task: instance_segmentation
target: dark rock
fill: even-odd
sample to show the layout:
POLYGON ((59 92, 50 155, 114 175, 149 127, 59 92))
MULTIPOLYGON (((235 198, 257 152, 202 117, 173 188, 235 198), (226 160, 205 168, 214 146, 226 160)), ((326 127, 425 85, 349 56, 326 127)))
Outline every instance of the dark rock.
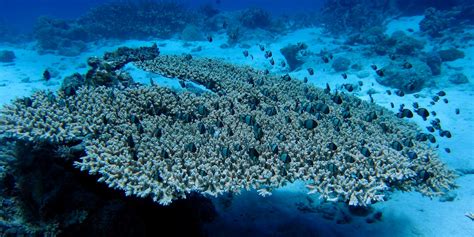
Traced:
POLYGON ((1 50, 0 53, 0 62, 3 63, 9 63, 14 61, 16 57, 13 51, 7 50, 1 50))
POLYGON ((451 75, 448 80, 452 83, 455 84, 464 84, 469 83, 467 76, 462 73, 457 73, 452 75, 451 75))
POLYGON ((64 92, 66 95, 70 96, 75 95, 76 92, 80 87, 84 85, 85 81, 82 75, 78 73, 76 73, 72 75, 65 78, 64 79, 61 86, 60 90, 64 92))
POLYGON ((432 52, 434 53, 430 53, 426 58, 426 64, 430 67, 431 71, 434 76, 442 74, 441 73, 441 66, 442 62, 441 58, 438 53, 432 52))
POLYGON ((338 57, 333 61, 332 66, 332 68, 337 72, 347 71, 348 70, 351 63, 351 62, 348 58, 342 57, 338 57))
POLYGON ((300 51, 307 49, 307 45, 303 43, 298 43, 296 44, 290 44, 280 50, 281 54, 285 57, 286 61, 288 64, 290 71, 293 71, 304 63, 299 57, 300 51))
POLYGON ((382 69, 384 73, 384 77, 377 77, 376 81, 384 86, 388 86, 399 89, 407 93, 412 93, 420 91, 427 83, 431 79, 432 71, 425 63, 420 61, 414 60, 412 63, 413 67, 409 69, 402 68, 397 64, 391 63, 382 69))
POLYGON ((437 51, 442 61, 443 62, 447 62, 454 61, 461 58, 464 58, 465 56, 464 52, 459 50, 455 48, 451 48, 449 49, 437 51))
POLYGON ((441 202, 451 202, 455 200, 457 196, 458 195, 454 192, 449 192, 445 194, 440 197, 439 200, 441 202))

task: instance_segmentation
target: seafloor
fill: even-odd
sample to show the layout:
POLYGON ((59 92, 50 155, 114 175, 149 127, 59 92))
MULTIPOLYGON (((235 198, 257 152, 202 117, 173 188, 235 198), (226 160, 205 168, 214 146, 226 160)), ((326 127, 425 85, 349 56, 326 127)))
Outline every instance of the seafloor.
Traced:
MULTIPOLYGON (((228 47, 218 47, 228 42, 225 33, 213 35, 213 41, 186 41, 176 38, 164 40, 158 39, 151 40, 105 41, 89 46, 89 50, 76 56, 69 57, 52 54, 38 54, 33 43, 11 44, 0 44, 0 49, 14 51, 16 56, 14 63, 0 63, 0 104, 5 105, 15 98, 29 95, 38 90, 58 91, 64 77, 76 72, 85 73, 88 69, 85 63, 90 56, 100 56, 121 46, 136 47, 157 43, 162 55, 172 54, 177 55, 190 53, 195 57, 208 57, 239 65, 245 65, 283 75, 287 73, 296 78, 308 78, 309 82, 323 89, 328 83, 331 88, 340 88, 344 84, 360 85, 351 94, 368 101, 372 98, 376 104, 398 113, 401 104, 409 106, 415 102, 431 111, 435 111, 444 128, 453 134, 452 138, 437 137, 439 145, 438 153, 441 159, 451 169, 457 171, 456 183, 459 187, 440 198, 429 198, 415 192, 395 191, 386 201, 373 204, 373 213, 382 213, 381 218, 361 215, 351 215, 344 221, 338 221, 338 215, 347 211, 343 206, 321 203, 317 195, 308 195, 304 184, 297 182, 275 190, 271 196, 262 197, 255 191, 245 191, 233 197, 231 204, 224 204, 223 198, 211 198, 217 211, 217 217, 205 224, 206 233, 213 236, 474 236, 474 221, 465 215, 474 212, 474 178, 473 174, 474 164, 474 63, 474 44, 472 40, 461 46, 465 56, 454 61, 443 63, 440 75, 434 77, 434 85, 425 87, 419 92, 402 96, 385 93, 389 88, 377 83, 377 72, 371 69, 371 65, 384 65, 390 62, 387 56, 367 56, 361 54, 357 45, 344 45, 345 38, 335 38, 318 27, 310 27, 292 31, 282 35, 272 35, 272 39, 248 41, 228 47), (360 65, 361 69, 348 69, 346 80, 329 65, 317 60, 306 60, 302 66, 291 72, 280 63, 285 60, 279 49, 298 42, 305 42, 308 52, 332 51, 335 57, 347 57, 355 64, 360 65), (452 84, 448 78, 460 72, 467 76, 470 82, 463 84, 452 84), (276 63, 273 67, 259 47, 262 43, 271 52, 276 63), (438 91, 445 91, 447 102, 430 103, 438 91), (46 68, 53 74, 50 80, 43 80, 43 73, 46 68), (307 68, 314 68, 314 75, 308 75, 307 68), (243 55, 244 50, 248 50, 249 58, 243 55), (450 154, 444 149, 449 148, 450 154)), ((400 30, 409 35, 418 35, 421 16, 396 18, 389 22, 386 30, 388 34, 400 30)), ((177 88, 179 84, 143 71, 132 65, 127 65, 126 69, 137 83, 149 84, 151 78, 160 85, 177 88)), ((424 121, 419 115, 410 119, 423 128, 430 126, 430 121, 424 121)), ((465 29, 465 34, 474 34, 474 29, 465 29)), ((427 48, 431 47, 429 41, 425 41, 427 48)))

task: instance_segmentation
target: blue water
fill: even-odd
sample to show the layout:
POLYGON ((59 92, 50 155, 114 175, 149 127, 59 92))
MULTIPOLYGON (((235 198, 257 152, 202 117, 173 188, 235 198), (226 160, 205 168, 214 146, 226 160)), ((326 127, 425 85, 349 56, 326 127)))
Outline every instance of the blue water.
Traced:
MULTIPOLYGON (((27 32, 33 27, 37 17, 44 15, 67 19, 73 19, 79 17, 90 8, 108 2, 115 2, 112 0, 73 0, 69 1, 53 0, 40 0, 36 1, 24 0, 0 0, 0 20, 5 22, 19 32, 27 32)), ((235 1, 223 0, 218 3, 211 0, 180 0, 179 2, 192 9, 202 6, 204 4, 213 4, 219 9, 226 11, 242 9, 249 7, 257 7, 265 9, 276 14, 288 14, 294 12, 300 12, 310 10, 317 10, 321 5, 321 1, 301 0, 295 1, 289 6, 285 0, 255 0, 235 1)), ((133 0, 121 2, 135 2, 133 0)), ((142 0, 135 0, 136 3, 142 0)))
MULTIPOLYGON (((167 1, 137 0, 108 1, 89 0, 0 0, 0 107, 7 108, 0 116, 0 146, 0 236, 156 236, 172 230, 171 236, 463 236, 474 236, 474 119, 474 1, 450 0, 443 1, 413 0, 372 1, 366 0, 189 0, 167 1), (95 167, 84 167, 79 163, 94 146, 83 144, 101 136, 89 130, 86 136, 64 141, 43 141, 37 133, 44 131, 41 120, 50 121, 65 103, 61 96, 76 96, 85 87, 113 88, 109 98, 115 98, 113 90, 123 92, 140 85, 148 88, 152 85, 169 88, 172 95, 188 92, 201 96, 206 93, 227 99, 226 93, 209 83, 147 68, 139 63, 148 61, 158 51, 155 47, 112 70, 109 63, 116 59, 98 59, 120 47, 135 48, 154 45, 159 49, 159 55, 178 55, 183 62, 208 58, 238 66, 250 67, 281 80, 303 82, 331 93, 331 101, 342 94, 356 97, 416 126, 419 139, 438 157, 423 162, 439 161, 444 167, 432 169, 452 172, 457 186, 438 196, 428 197, 413 189, 436 175, 425 170, 405 171, 415 167, 412 149, 402 141, 380 152, 389 154, 400 145, 400 157, 396 171, 413 178, 376 178, 391 186, 376 194, 384 194, 383 200, 375 200, 363 207, 351 205, 355 199, 338 197, 334 203, 317 192, 308 196, 307 182, 296 180, 276 189, 242 190, 241 194, 228 192, 215 196, 197 192, 186 193, 186 198, 152 200, 151 195, 125 194, 123 187, 108 188, 110 181, 101 179, 104 172, 87 173, 95 167), (55 105, 57 110, 46 108, 47 114, 27 114, 36 109, 37 91, 47 91, 47 102, 55 105), (25 111, 12 120, 4 115, 25 105, 25 111), (36 129, 29 140, 19 136, 29 129, 21 126, 30 126, 36 129), (170 13, 153 12, 152 6, 170 6, 170 13), (20 123, 27 116, 36 116, 39 121, 20 123), (125 8, 124 12, 108 7, 109 2, 125 8), (411 190, 403 190, 401 180, 405 183, 411 190), (267 191, 272 191, 270 196, 261 195, 267 191)), ((260 109, 262 102, 243 93, 234 103, 260 109)), ((323 111, 306 105, 299 109, 297 103, 295 111, 319 120, 323 111)), ((135 135, 121 139, 136 158, 144 155, 134 150, 139 142, 135 135)), ((260 125, 254 125, 250 117, 244 116, 234 123, 252 125, 252 135, 259 141, 260 125)), ((100 122, 102 127, 111 126, 110 114, 95 114, 88 122, 100 122)), ((270 148, 284 164, 293 162, 281 148, 270 148)), ((189 118, 164 110, 172 119, 195 122, 200 116, 189 118)), ((246 83, 255 88, 273 82, 249 78, 246 83)), ((129 118, 134 129, 148 115, 129 118)), ((380 137, 386 135, 395 124, 382 124, 380 137)), ((268 91, 263 90, 255 97, 275 100, 268 91)), ((61 129, 47 131, 44 136, 69 129, 67 120, 61 129)), ((359 159, 370 156, 366 150, 358 149, 359 159)), ((116 165, 94 157, 110 169, 116 165)), ((337 137, 338 124, 327 137, 337 137)), ((309 128, 308 120, 301 120, 299 125, 309 128)), ((218 151, 223 156, 236 147, 218 151)), ((190 142, 185 148, 187 153, 193 148, 190 142)), ((120 60, 135 53, 127 51, 120 60)), ((356 141, 363 146, 373 141, 356 141)), ((222 132, 218 127, 212 135, 222 132)))

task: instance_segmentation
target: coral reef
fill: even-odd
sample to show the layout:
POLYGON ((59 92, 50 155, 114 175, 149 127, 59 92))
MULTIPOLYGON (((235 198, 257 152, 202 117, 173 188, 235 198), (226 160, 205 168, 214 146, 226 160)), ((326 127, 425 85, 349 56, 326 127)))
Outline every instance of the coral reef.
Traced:
POLYGON ((264 29, 269 27, 272 23, 271 17, 269 13, 260 8, 250 8, 245 10, 240 14, 239 19, 242 25, 248 28, 252 29, 259 28, 264 29))
POLYGON ((390 37, 384 33, 384 28, 379 26, 370 28, 366 31, 361 32, 353 34, 349 36, 345 43, 349 45, 366 45, 370 46, 372 51, 378 55, 386 55, 388 54, 409 56, 411 55, 415 55, 421 51, 424 47, 424 42, 421 41, 413 37, 408 36, 404 32, 400 31, 394 31, 390 37))
POLYGON ((420 91, 425 85, 429 85, 432 73, 431 68, 425 63, 418 60, 413 60, 410 62, 411 68, 407 68, 400 64, 395 62, 393 62, 386 66, 381 69, 384 75, 376 78, 377 82, 383 85, 399 89, 406 93, 412 93, 420 91))
POLYGON ((290 71, 292 71, 296 69, 304 63, 304 62, 301 58, 301 53, 302 51, 304 55, 304 50, 307 49, 307 45, 304 43, 299 43, 295 44, 290 44, 285 47, 280 49, 281 54, 284 56, 289 67, 290 71))
POLYGON ((407 36, 404 32, 400 31, 395 31, 392 35, 389 40, 393 41, 394 43, 394 49, 393 53, 395 53, 399 55, 415 55, 419 50, 423 49, 425 43, 412 37, 407 36))
POLYGON ((10 50, 0 50, 0 62, 3 63, 13 62, 14 61, 16 57, 14 52, 10 50))
POLYGON ((437 38, 445 36, 449 32, 463 25, 468 24, 474 24, 474 5, 467 3, 461 4, 448 10, 438 10, 432 7, 425 10, 425 16, 423 20, 419 23, 420 27, 420 31, 425 33, 432 37, 437 38))
POLYGON ((444 14, 443 12, 439 11, 434 8, 429 8, 427 9, 426 9, 424 14, 425 16, 423 20, 419 23, 420 27, 420 31, 424 32, 433 37, 438 37, 442 36, 442 31, 443 31, 448 28, 453 23, 455 19, 453 18, 452 14, 444 14))
POLYGON ((181 32, 188 22, 192 21, 192 14, 186 10, 181 5, 176 2, 170 1, 141 1, 133 2, 128 2, 105 4, 91 10, 84 16, 79 19, 78 23, 84 27, 89 33, 99 37, 108 38, 120 38, 124 39, 133 38, 155 37, 164 38, 170 37, 174 33, 181 32))
POLYGON ((368 45, 375 45, 380 43, 386 40, 388 36, 384 33, 385 29, 381 26, 373 26, 375 27, 371 27, 364 31, 358 32, 356 32, 350 35, 349 36, 346 41, 346 44, 353 45, 359 44, 368 45))
POLYGON ((345 57, 336 57, 333 62, 332 64, 332 68, 337 72, 347 71, 348 70, 351 63, 349 59, 345 57))
POLYGON ((321 21, 326 30, 334 34, 354 33, 363 32, 373 27, 382 26, 385 19, 395 11, 393 5, 388 1, 353 0, 327 0, 321 10, 321 21))
POLYGON ((202 29, 201 31, 196 25, 187 25, 183 30, 181 33, 180 37, 182 40, 189 41, 202 41, 206 39, 202 33, 202 29))
POLYGON ((37 42, 39 52, 46 52, 53 51, 66 56, 73 56, 77 55, 86 49, 86 42, 90 40, 92 36, 82 27, 71 21, 67 21, 58 19, 54 19, 46 17, 40 17, 37 21, 34 30, 34 37, 37 42))
POLYGON ((69 21, 44 17, 40 17, 37 22, 34 31, 34 37, 37 41, 39 50, 46 52, 52 51, 59 54, 69 56, 74 56, 86 50, 86 42, 96 41, 102 39, 127 39, 148 38, 152 37, 157 38, 167 38, 172 36, 172 34, 182 32, 186 25, 195 19, 195 15, 177 3, 175 2, 142 1, 134 2, 118 2, 101 5, 92 9, 83 16, 76 20, 69 20, 69 21))
POLYGON ((440 75, 441 73, 441 68, 442 60, 438 52, 431 52, 427 54, 424 60, 426 61, 426 63, 430 68, 433 76, 440 75))
POLYGON ((464 58, 465 55, 464 52, 458 49, 454 48, 451 48, 447 49, 438 51, 439 56, 442 62, 448 62, 458 60, 456 59, 464 58))
POLYGON ((56 95, 43 91, 38 91, 30 97, 19 99, 3 108, 0 119, 0 128, 5 131, 3 136, 13 140, 56 147, 82 143, 85 155, 74 162, 76 167, 94 176, 111 188, 123 190, 127 196, 150 197, 163 206, 196 192, 209 195, 219 195, 229 192, 237 193, 244 189, 257 189, 262 195, 295 180, 305 180, 311 193, 318 192, 326 200, 345 202, 355 206, 365 206, 384 199, 390 189, 409 190, 413 188, 426 195, 438 195, 454 187, 453 173, 445 168, 428 142, 418 139, 420 132, 415 125, 399 118, 388 110, 343 93, 332 94, 289 77, 279 78, 248 67, 238 67, 211 59, 168 55, 134 62, 140 68, 166 76, 203 85, 212 92, 200 94, 177 92, 155 85, 150 86, 130 85, 125 88, 96 86, 80 87, 72 97, 60 92, 56 95))

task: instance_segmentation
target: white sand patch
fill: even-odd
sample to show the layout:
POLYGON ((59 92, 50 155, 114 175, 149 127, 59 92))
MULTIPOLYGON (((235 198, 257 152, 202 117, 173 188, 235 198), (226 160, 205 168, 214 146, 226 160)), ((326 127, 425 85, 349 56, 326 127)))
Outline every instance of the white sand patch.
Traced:
POLYGON ((409 17, 401 17, 388 22, 387 27, 386 33, 389 35, 396 31, 402 31, 409 35, 416 33, 420 31, 419 24, 424 17, 425 16, 413 16, 409 17), (413 31, 409 31, 410 28, 413 31))

